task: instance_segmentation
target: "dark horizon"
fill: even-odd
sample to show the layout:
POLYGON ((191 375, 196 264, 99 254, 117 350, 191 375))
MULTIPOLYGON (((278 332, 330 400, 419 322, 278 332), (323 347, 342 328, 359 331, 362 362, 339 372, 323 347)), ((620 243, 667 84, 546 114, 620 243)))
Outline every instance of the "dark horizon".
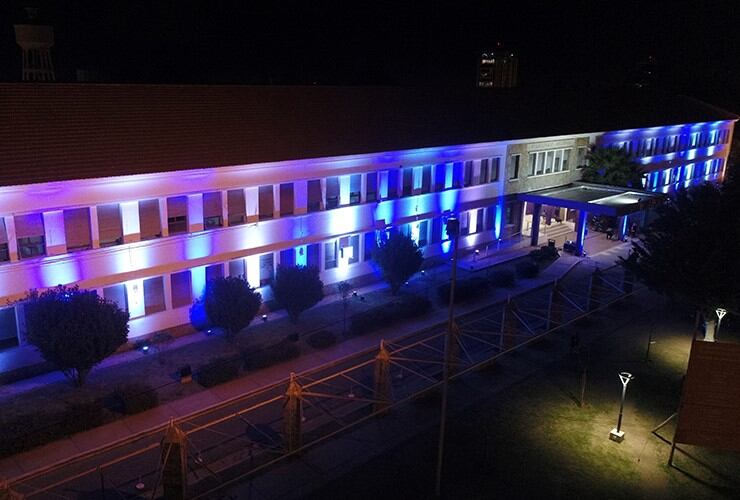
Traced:
POLYGON ((737 34, 738 18, 731 2, 717 2, 698 8, 695 2, 659 0, 648 5, 634 1, 615 3, 579 1, 543 6, 527 0, 505 5, 479 1, 459 5, 439 1, 427 4, 425 9, 399 4, 358 4, 350 8, 291 1, 268 6, 239 2, 220 3, 161 1, 152 5, 74 0, 62 3, 49 0, 13 0, 0 9, 0 68, 0 81, 20 80, 20 51, 14 42, 13 24, 26 22, 23 6, 39 7, 39 22, 54 26, 56 43, 52 51, 58 81, 76 81, 76 69, 96 71, 100 81, 142 83, 404 85, 434 84, 474 86, 478 53, 500 42, 519 56, 519 80, 523 86, 630 85, 639 77, 640 63, 654 57, 653 85, 659 88, 691 95, 737 112, 740 104, 740 38, 737 34))

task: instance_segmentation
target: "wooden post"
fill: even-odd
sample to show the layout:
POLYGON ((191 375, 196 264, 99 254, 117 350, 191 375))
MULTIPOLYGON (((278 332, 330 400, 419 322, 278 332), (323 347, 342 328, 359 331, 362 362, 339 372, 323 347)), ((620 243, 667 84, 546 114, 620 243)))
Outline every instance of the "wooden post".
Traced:
POLYGON ((161 451, 163 498, 167 500, 184 500, 188 497, 187 492, 187 438, 185 433, 171 420, 160 445, 161 451))
POLYGON ((284 436, 286 451, 293 452, 300 448, 302 444, 301 428, 302 420, 302 389, 298 382, 295 373, 291 373, 289 382, 285 397, 285 403, 283 416, 284 420, 284 436))
POLYGON ((375 392, 375 396, 377 400, 374 404, 374 411, 379 412, 387 410, 392 400, 392 392, 390 370, 390 355, 385 345, 383 340, 380 341, 380 349, 375 359, 374 374, 375 392))

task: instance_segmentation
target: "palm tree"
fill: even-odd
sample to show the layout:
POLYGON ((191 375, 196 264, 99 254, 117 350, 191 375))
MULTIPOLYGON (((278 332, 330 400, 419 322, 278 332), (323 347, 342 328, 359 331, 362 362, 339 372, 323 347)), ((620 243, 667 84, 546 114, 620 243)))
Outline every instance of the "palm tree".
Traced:
POLYGON ((633 161, 626 152, 618 148, 605 148, 592 146, 587 155, 588 164, 583 166, 582 180, 587 182, 625 187, 642 188, 642 182, 643 176, 640 165, 633 161))

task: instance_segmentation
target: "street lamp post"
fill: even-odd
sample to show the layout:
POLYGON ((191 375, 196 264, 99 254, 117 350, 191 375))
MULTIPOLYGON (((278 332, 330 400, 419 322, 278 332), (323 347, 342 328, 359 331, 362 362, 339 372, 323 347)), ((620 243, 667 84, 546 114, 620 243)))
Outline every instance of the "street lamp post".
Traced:
POLYGON ((621 430, 621 426, 623 417, 623 410, 626 393, 627 386, 630 381, 634 379, 633 375, 627 372, 622 372, 618 375, 622 384, 622 390, 620 408, 618 420, 617 427, 611 430, 610 435, 610 439, 620 443, 624 438, 624 431, 621 430))
POLYGON ((716 340, 717 339, 720 328, 721 322, 723 318, 727 313, 727 310, 723 308, 717 308, 716 307, 715 312, 718 318, 718 321, 717 326, 715 332, 714 340, 716 340))
POLYGON ((453 216, 448 219, 446 228, 448 236, 453 240, 453 264, 451 272, 451 279, 449 305, 448 325, 445 340, 442 393, 440 424, 438 447, 438 456, 436 473, 435 492, 436 496, 440 498, 441 492, 441 482, 444 447, 449 379, 451 344, 453 340, 454 316, 454 297, 456 278, 456 273, 458 264, 459 224, 458 219, 453 216))

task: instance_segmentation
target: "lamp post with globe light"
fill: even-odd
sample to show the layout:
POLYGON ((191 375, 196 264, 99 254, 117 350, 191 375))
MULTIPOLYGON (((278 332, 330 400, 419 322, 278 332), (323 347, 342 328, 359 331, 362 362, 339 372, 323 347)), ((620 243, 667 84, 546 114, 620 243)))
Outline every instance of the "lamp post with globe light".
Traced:
POLYGON ((718 336, 722 319, 727 314, 727 310, 723 308, 717 308, 716 307, 715 312, 718 318, 717 327, 716 327, 714 339, 716 340, 718 336))
POLYGON ((628 372, 622 372, 618 374, 623 387, 622 390, 620 408, 617 427, 611 430, 610 435, 610 439, 617 442, 621 442, 624 438, 624 431, 621 430, 621 426, 623 417, 623 410, 627 386, 630 381, 634 379, 634 376, 628 372))

